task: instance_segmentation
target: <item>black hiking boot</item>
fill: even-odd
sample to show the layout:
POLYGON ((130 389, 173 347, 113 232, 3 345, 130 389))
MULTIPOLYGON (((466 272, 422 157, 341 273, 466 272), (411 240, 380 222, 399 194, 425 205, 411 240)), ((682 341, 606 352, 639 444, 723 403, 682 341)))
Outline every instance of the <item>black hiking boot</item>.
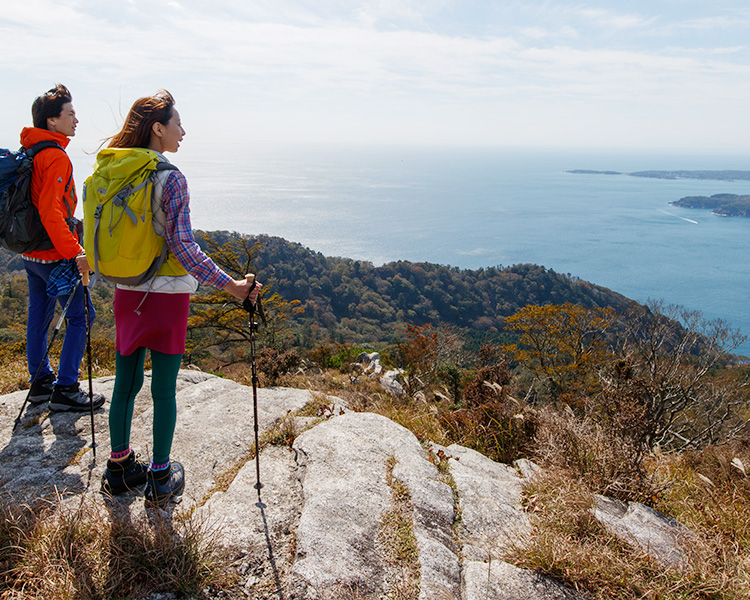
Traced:
MULTIPOLYGON (((90 406, 88 393, 80 389, 79 383, 66 386, 62 385, 55 385, 50 400, 50 410, 55 412, 70 411, 82 412, 90 410, 90 406)), ((102 406, 106 399, 100 394, 94 393, 93 400, 93 408, 96 409, 102 406)))
POLYGON ((107 467, 103 476, 101 488, 102 492, 112 495, 122 494, 129 491, 136 491, 137 487, 145 485, 148 477, 149 463, 139 461, 135 453, 131 451, 127 458, 122 461, 117 461, 107 460, 107 467))
POLYGON ((176 461, 172 461, 169 468, 157 471, 156 472, 149 470, 146 490, 145 495, 147 505, 159 507, 163 507, 171 500, 182 493, 185 484, 184 475, 184 470, 181 464, 176 461))
POLYGON ((50 373, 35 380, 31 383, 28 400, 31 404, 40 404, 50 400, 54 388, 54 384, 56 377, 54 373, 50 373))

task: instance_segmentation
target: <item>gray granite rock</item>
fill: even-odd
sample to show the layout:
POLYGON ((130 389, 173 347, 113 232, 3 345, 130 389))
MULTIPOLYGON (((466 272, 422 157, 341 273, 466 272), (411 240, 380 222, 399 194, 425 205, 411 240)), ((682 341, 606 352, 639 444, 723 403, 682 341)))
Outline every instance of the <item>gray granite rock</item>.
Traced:
POLYGON ((580 598, 574 591, 546 577, 516 567, 503 561, 504 550, 514 545, 523 545, 524 538, 531 532, 528 519, 520 504, 524 480, 519 471, 531 478, 540 468, 529 460, 513 467, 496 462, 473 450, 455 444, 445 448, 433 445, 434 452, 441 450, 448 459, 449 469, 454 481, 459 499, 462 518, 459 536, 464 558, 462 565, 463 585, 461 599, 466 600, 569 600, 580 598))
POLYGON ((583 600, 581 596, 574 591, 551 579, 501 561, 466 561, 464 565, 465 584, 463 592, 462 600, 583 600))
MULTIPOLYGON (((108 402, 94 415, 97 449, 95 461, 91 447, 91 419, 89 413, 49 413, 46 404, 28 407, 17 429, 13 433, 13 423, 27 392, 16 392, 0 398, 0 436, 3 491, 19 502, 55 494, 98 494, 109 451, 108 402)), ((188 503, 202 501, 215 485, 215 477, 236 465, 254 444, 252 389, 229 380, 192 370, 180 370, 177 382, 178 415, 171 457, 183 463, 186 473, 186 487, 184 497, 188 503)), ((258 391, 259 425, 261 431, 293 410, 300 408, 312 400, 311 392, 290 388, 265 388, 258 391)), ((149 458, 152 440, 152 403, 150 395, 150 377, 148 373, 143 388, 136 397, 130 445, 144 458, 149 458)), ((94 380, 94 391, 111 398, 115 378, 105 377, 94 380)))
POLYGON ((267 589, 281 588, 281 581, 289 581, 291 566, 289 557, 293 555, 302 502, 302 488, 298 478, 295 454, 290 448, 273 446, 265 449, 259 457, 261 489, 257 489, 257 473, 255 460, 245 464, 226 491, 217 491, 197 512, 199 519, 218 531, 222 545, 239 552, 244 558, 240 571, 243 578, 243 586, 252 598, 252 586, 262 586, 267 589))
POLYGON ((400 397, 405 395, 403 376, 403 371, 399 369, 394 369, 387 371, 380 377, 379 382, 382 388, 389 394, 395 396, 400 397))
POLYGON ((293 444, 298 455, 304 500, 297 536, 297 556, 293 571, 315 589, 342 585, 374 593, 386 589, 388 568, 378 547, 378 532, 383 516, 392 508, 392 491, 386 480, 388 458, 395 457, 393 476, 409 489, 414 509, 415 535, 417 539, 422 575, 420 598, 429 598, 432 589, 441 586, 459 593, 460 569, 450 533, 453 516, 453 498, 450 488, 439 481, 437 471, 412 433, 382 416, 366 413, 350 413, 332 419, 302 434, 293 444))
POLYGON ((372 376, 378 376, 382 371, 382 365, 380 353, 374 352, 371 353, 361 352, 354 361, 358 364, 363 365, 363 373, 368 374, 368 373, 372 376))
POLYGON ((462 538, 464 545, 464 552, 468 557, 483 560, 489 550, 497 556, 507 546, 509 541, 515 541, 529 533, 528 519, 520 504, 523 482, 516 469, 502 463, 498 463, 471 449, 456 445, 451 445, 444 450, 449 459, 449 469, 454 480, 460 501, 462 518, 462 538))
POLYGON ((648 553, 654 559, 666 566, 680 568, 684 563, 686 558, 683 549, 693 536, 690 530, 675 520, 645 505, 635 502, 625 503, 596 494, 594 507, 592 510, 594 517, 616 536, 648 553))

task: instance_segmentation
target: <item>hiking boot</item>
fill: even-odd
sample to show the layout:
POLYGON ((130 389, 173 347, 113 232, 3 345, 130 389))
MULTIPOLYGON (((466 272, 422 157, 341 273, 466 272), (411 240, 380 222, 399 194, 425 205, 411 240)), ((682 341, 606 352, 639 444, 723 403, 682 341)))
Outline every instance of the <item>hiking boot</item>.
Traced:
MULTIPOLYGON (((80 389, 79 384, 77 383, 68 386, 60 385, 55 385, 50 400, 50 410, 58 412, 65 411, 71 411, 82 412, 90 410, 90 405, 88 393, 80 389)), ((93 408, 96 409, 102 406, 106 399, 100 394, 94 393, 93 400, 93 408)))
POLYGON ((122 461, 116 461, 108 460, 106 469, 102 478, 101 490, 106 493, 112 495, 118 495, 129 491, 133 491, 147 482, 149 466, 148 463, 139 461, 135 453, 131 451, 127 458, 122 461))
POLYGON ((161 508, 167 504, 172 498, 181 494, 184 488, 184 470, 181 464, 176 461, 172 461, 169 468, 158 471, 153 471, 149 470, 146 490, 145 495, 147 505, 154 505, 161 508))
POLYGON ((33 381, 31 384, 29 392, 28 401, 32 404, 40 404, 49 400, 53 392, 54 384, 56 377, 54 373, 50 373, 33 381))

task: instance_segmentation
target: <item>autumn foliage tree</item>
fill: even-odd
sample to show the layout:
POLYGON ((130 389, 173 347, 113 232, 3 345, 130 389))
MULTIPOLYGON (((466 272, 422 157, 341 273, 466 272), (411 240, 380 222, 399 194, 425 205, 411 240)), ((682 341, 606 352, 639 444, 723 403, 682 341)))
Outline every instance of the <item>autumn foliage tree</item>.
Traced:
POLYGON ((407 324, 403 331, 405 337, 397 342, 401 365, 407 371, 407 386, 412 393, 424 388, 440 379, 448 379, 450 390, 455 399, 457 394, 455 382, 450 383, 456 364, 462 362, 463 348, 463 342, 460 335, 449 328, 434 328, 429 324, 419 326, 407 324))
MULTIPOLYGON (((193 351, 213 345, 223 347, 241 346, 246 348, 250 338, 249 316, 240 302, 228 293, 221 290, 213 290, 209 293, 192 298, 191 313, 188 323, 188 349, 193 351)), ((272 284, 264 280, 260 296, 267 322, 258 330, 259 347, 279 349, 284 344, 285 335, 289 333, 289 322, 292 316, 301 310, 297 301, 288 302, 272 289, 272 284)), ((247 237, 237 234, 221 245, 209 237, 199 233, 208 246, 208 254, 221 268, 234 277, 239 279, 252 271, 251 265, 259 247, 258 243, 251 244, 247 237)), ((236 354, 241 358, 245 353, 241 351, 236 354)))
POLYGON ((520 335, 519 343, 505 346, 505 350, 534 373, 544 392, 554 399, 561 398, 574 403, 578 395, 588 393, 598 383, 597 370, 612 357, 606 336, 614 320, 614 310, 607 308, 587 308, 570 303, 555 305, 528 305, 504 320, 507 329, 520 335))

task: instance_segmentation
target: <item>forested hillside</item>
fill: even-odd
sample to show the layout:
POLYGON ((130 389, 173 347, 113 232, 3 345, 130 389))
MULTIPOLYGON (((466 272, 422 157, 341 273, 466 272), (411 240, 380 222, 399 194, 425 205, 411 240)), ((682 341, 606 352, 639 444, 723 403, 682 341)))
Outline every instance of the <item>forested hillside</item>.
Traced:
MULTIPOLYGON (((587 307, 610 307, 621 313, 629 302, 627 298, 610 290, 540 266, 527 264, 467 270, 434 264, 399 261, 376 267, 369 262, 337 257, 326 257, 297 243, 271 236, 252 236, 248 238, 251 245, 258 242, 252 268, 261 280, 288 302, 298 300, 304 311, 294 317, 294 344, 309 348, 328 340, 351 344, 391 343, 400 337, 406 324, 421 325, 427 324, 456 326, 477 339, 498 339, 502 337, 503 319, 529 304, 561 304, 567 302, 587 307)), ((0 270, 5 273, 23 270, 22 257, 0 248, 0 270)), ((202 236, 207 235, 218 245, 240 240, 240 234, 223 232, 200 233, 195 236, 205 251, 211 250, 202 236)), ((97 327, 110 328, 107 308, 103 305, 97 327)), ((111 299, 111 291, 96 286, 95 302, 101 294, 111 299)), ((22 320, 19 313, 8 318, 22 320)))
MULTIPOLYGON (((589 308, 610 307, 620 312, 631 302, 627 298, 610 290, 540 266, 529 264, 468 270, 428 263, 394 262, 377 267, 368 262, 336 257, 326 257, 303 246, 277 237, 253 236, 249 240, 260 243, 252 265, 260 280, 269 283, 286 301, 299 300, 305 311, 297 316, 302 344, 320 340, 321 336, 349 343, 393 341, 405 324, 422 325, 426 323, 452 325, 497 337, 502 329, 503 319, 526 305, 569 302, 589 308)), ((238 235, 225 232, 210 232, 211 238, 220 245, 235 239, 238 235)))

